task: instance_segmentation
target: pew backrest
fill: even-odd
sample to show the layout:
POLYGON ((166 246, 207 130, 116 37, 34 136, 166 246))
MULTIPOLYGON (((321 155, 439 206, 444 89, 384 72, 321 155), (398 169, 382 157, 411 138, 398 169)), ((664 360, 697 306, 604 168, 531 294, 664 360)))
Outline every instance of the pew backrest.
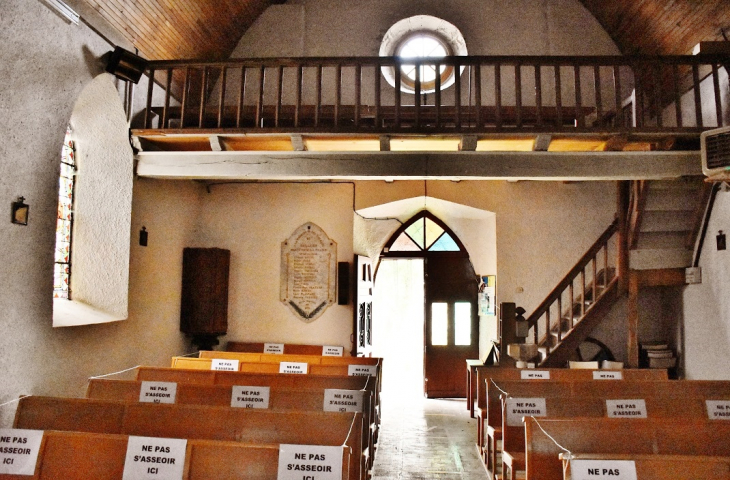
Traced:
POLYGON ((558 455, 564 452, 561 446, 572 453, 631 454, 658 454, 730 456, 730 422, 714 420, 699 421, 690 421, 655 419, 555 419, 525 417, 526 480, 562 480, 562 465, 558 455))
POLYGON ((644 480, 710 479, 730 479, 730 457, 716 457, 691 455, 633 454, 574 454, 569 456, 561 454, 565 480, 575 478, 574 474, 586 473, 581 471, 577 473, 573 467, 578 465, 574 462, 598 462, 606 468, 607 463, 616 461, 629 462, 633 465, 637 478, 644 480))

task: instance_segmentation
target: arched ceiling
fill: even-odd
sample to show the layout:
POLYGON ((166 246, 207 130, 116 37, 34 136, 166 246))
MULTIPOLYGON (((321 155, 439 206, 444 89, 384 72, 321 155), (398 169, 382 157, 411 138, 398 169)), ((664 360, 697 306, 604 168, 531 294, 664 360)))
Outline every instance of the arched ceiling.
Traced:
POLYGON ((730 37, 730 1, 726 0, 580 0, 600 23, 625 55, 638 54, 690 55, 694 46, 701 41, 723 41, 723 28, 730 37))
MULTIPOLYGON (((149 59, 205 59, 218 60, 228 58, 242 36, 267 7, 286 0, 147 0, 80 0, 139 50, 140 54, 149 59)), ((701 41, 723 40, 723 28, 730 36, 730 0, 580 0, 606 30, 624 54, 690 54, 694 45, 701 41)))

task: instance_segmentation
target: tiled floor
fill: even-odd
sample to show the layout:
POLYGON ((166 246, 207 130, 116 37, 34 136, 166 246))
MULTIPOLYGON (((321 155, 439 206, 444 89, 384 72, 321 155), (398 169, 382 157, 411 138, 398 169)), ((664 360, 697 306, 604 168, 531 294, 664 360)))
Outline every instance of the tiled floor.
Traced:
POLYGON ((478 456, 475 444, 476 430, 476 420, 470 418, 464 399, 425 399, 412 396, 408 401, 390 398, 383 391, 381 428, 372 475, 372 480, 483 480, 489 478, 478 456))

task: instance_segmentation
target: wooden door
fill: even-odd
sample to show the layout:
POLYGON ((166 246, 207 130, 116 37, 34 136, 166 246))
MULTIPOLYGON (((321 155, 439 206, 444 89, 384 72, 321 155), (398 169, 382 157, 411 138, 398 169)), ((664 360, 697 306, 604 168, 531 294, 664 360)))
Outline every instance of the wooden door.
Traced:
POLYGON ((424 392, 428 398, 450 398, 463 396, 466 388, 466 381, 464 373, 466 359, 478 358, 479 350, 477 303, 478 288, 475 273, 467 255, 428 255, 425 265, 425 282, 426 288, 425 303, 425 356, 424 360, 425 378, 424 392))

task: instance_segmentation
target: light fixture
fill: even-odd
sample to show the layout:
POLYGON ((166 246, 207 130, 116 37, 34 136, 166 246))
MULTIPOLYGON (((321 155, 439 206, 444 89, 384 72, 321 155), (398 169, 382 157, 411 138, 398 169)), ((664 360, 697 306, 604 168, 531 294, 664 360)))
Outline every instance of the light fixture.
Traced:
POLYGON ((29 205, 24 203, 25 197, 20 196, 16 202, 12 202, 11 211, 11 219, 12 223, 22 225, 27 225, 28 223, 29 205))
POLYGON ((717 250, 726 250, 726 237, 725 232, 724 234, 722 230, 720 230, 716 238, 717 244, 717 250))
POLYGON ((106 71, 123 80, 130 81, 134 83, 138 83, 148 64, 147 60, 118 46, 117 46, 111 54, 106 69, 106 71))
POLYGON ((71 8, 71 7, 61 0, 43 0, 43 4, 44 3, 58 14, 64 19, 73 24, 78 25, 80 17, 78 13, 71 8))
POLYGON ((142 227, 139 233, 139 245, 141 246, 145 246, 145 248, 148 244, 148 233, 145 226, 142 226, 142 227))

